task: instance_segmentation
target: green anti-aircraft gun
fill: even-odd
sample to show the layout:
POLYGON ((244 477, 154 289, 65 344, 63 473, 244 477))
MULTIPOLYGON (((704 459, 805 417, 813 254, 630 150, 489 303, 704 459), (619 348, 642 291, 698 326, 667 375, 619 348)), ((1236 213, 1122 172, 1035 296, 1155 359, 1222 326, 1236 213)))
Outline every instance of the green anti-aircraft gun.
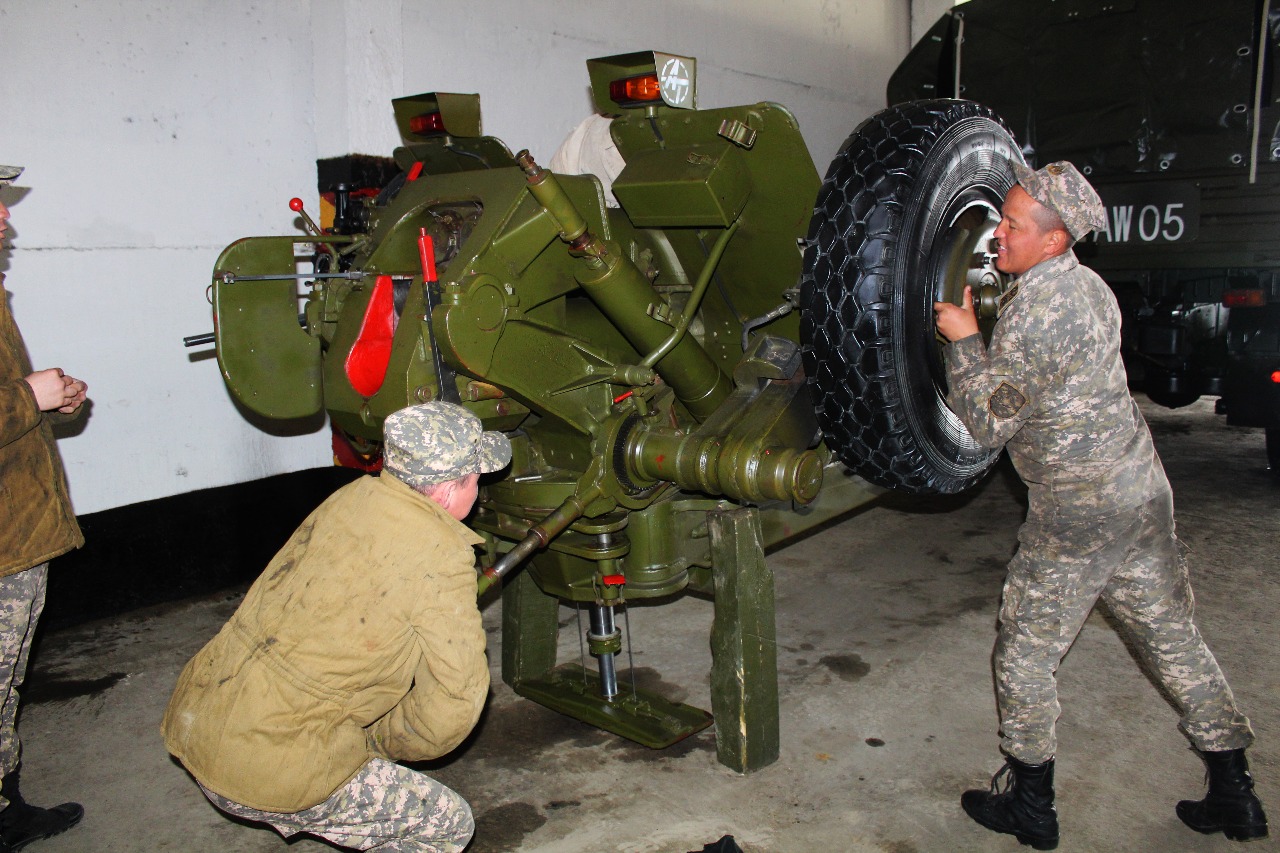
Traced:
POLYGON ((227 384, 241 404, 270 419, 304 418, 325 409, 336 431, 376 449, 384 416, 404 406, 434 399, 456 400, 513 441, 513 462, 499 480, 485 484, 471 524, 489 543, 480 592, 503 574, 502 678, 524 697, 651 747, 664 747, 710 724, 707 712, 619 683, 614 660, 622 646, 614 610, 626 600, 662 599, 691 589, 714 597, 711 690, 720 761, 743 773, 774 762, 779 752, 773 586, 763 550, 874 499, 884 486, 922 493, 956 492, 982 477, 995 455, 975 445, 945 406, 930 304, 973 284, 989 314, 1004 284, 985 250, 1018 148, 990 111, 963 101, 927 102, 881 113, 854 131, 821 183, 792 114, 775 103, 698 111, 694 59, 646 51, 588 62, 594 97, 626 165, 611 185, 619 207, 611 207, 597 177, 554 174, 480 131, 479 96, 436 93, 398 99, 393 106, 405 145, 394 152, 399 174, 358 211, 344 210, 341 227, 322 232, 294 201, 309 234, 241 239, 222 252, 212 278, 217 354, 227 384), (586 607, 594 669, 556 662, 559 601, 586 607))

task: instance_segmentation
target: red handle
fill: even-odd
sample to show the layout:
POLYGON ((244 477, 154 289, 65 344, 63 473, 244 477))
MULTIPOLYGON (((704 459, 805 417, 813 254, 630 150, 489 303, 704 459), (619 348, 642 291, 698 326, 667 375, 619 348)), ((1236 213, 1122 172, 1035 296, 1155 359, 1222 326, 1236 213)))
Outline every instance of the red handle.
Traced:
POLYGON ((420 258, 425 282, 433 283, 437 281, 437 276, 434 258, 434 246, 432 238, 427 232, 425 228, 421 228, 418 240, 420 258))

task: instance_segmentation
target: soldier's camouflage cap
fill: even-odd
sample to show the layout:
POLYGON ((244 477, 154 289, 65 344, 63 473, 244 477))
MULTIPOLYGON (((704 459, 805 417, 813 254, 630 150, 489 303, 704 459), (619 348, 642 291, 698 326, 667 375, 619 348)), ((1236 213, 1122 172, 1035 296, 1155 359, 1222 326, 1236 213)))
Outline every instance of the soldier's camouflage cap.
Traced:
POLYGON ((0 165, 0 186, 6 185, 18 177, 23 172, 24 167, 0 165))
POLYGON ((505 467, 511 459, 511 446, 507 437, 500 432, 484 430, 478 418, 459 405, 440 400, 401 409, 391 414, 384 420, 384 470, 413 487, 423 487, 458 479, 472 473, 489 473, 505 467))
POLYGON ((1016 180, 1036 201, 1057 213, 1074 241, 1078 241, 1092 231, 1104 228, 1106 224, 1105 209, 1097 193, 1085 177, 1069 161, 1057 161, 1035 171, 1024 165, 1017 163, 1013 164, 1016 180))

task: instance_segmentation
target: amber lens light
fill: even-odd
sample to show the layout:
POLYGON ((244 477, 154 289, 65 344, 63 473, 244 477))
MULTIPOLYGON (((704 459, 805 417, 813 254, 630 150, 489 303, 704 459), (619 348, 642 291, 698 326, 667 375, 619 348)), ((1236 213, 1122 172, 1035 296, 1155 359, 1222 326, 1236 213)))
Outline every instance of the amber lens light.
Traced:
POLYGON ((412 117, 409 121, 410 132, 417 135, 428 135, 434 133, 444 133, 445 129, 440 112, 436 111, 412 117))
POLYGON ((634 77, 612 81, 609 90, 610 98, 620 105, 628 105, 655 102, 661 99, 660 83, 656 74, 647 74, 634 77))
POLYGON ((1266 303, 1266 294, 1262 289, 1238 289, 1226 290, 1223 295, 1222 304, 1227 307, 1263 307, 1266 303))

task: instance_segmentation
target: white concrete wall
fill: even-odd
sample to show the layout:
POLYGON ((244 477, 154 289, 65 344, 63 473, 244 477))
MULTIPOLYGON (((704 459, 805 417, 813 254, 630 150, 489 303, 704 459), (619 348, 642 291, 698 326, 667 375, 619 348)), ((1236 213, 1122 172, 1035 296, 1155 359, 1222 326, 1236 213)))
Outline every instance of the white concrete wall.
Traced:
POLYGON ((291 232, 290 196, 301 195, 315 211, 315 159, 351 153, 388 154, 396 142, 389 99, 425 91, 481 92, 486 131, 547 160, 565 134, 590 110, 584 59, 647 48, 683 53, 699 59, 699 102, 704 108, 772 99, 796 113, 821 173, 846 133, 883 104, 885 83, 918 28, 926 28, 949 2, 942 0, 737 0, 648 0, 637 5, 601 0, 42 0, 0 4, 0 163, 26 165, 27 173, 4 197, 12 212, 12 247, 0 256, 13 306, 37 367, 57 365, 89 382, 93 408, 82 430, 60 441, 78 513, 330 463, 327 428, 311 427, 301 435, 272 434, 247 421, 230 400, 213 359, 193 357, 179 338, 212 329, 204 293, 214 261, 225 244, 243 235, 291 232))

